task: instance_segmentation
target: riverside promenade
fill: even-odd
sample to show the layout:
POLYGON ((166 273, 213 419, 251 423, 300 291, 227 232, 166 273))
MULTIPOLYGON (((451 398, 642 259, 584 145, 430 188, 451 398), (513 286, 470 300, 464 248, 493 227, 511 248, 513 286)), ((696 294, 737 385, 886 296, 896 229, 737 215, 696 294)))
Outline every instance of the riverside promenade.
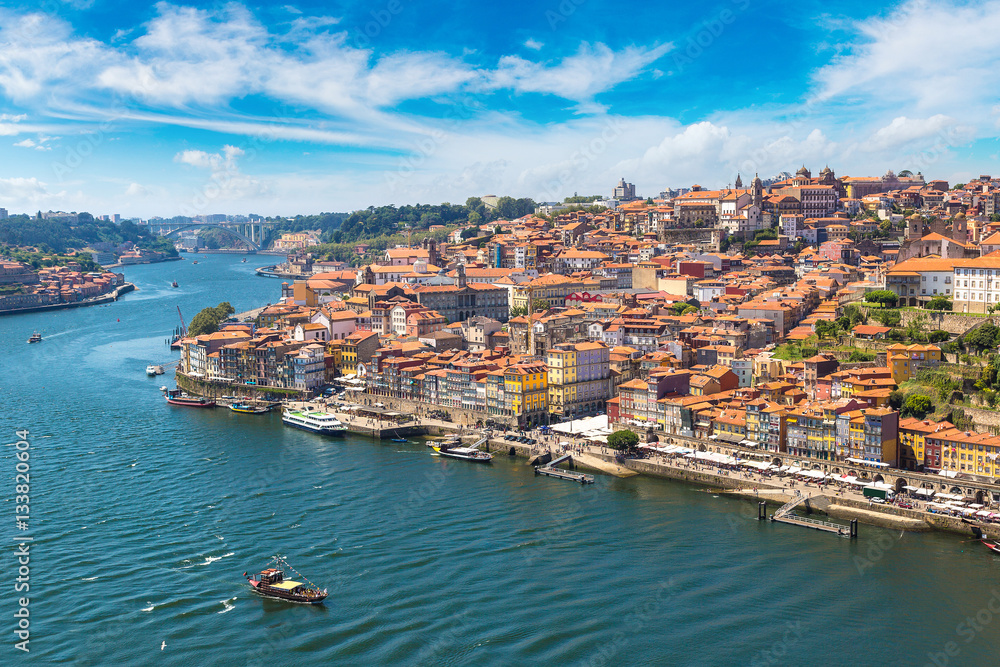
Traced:
MULTIPOLYGON (((750 470, 732 469, 699 462, 679 456, 653 452, 645 458, 619 458, 613 449, 562 435, 557 436, 539 436, 541 443, 528 449, 523 445, 516 445, 516 454, 532 456, 549 452, 553 457, 566 453, 573 453, 575 465, 622 477, 605 466, 617 466, 630 472, 684 482, 708 488, 714 493, 741 497, 754 502, 765 501, 774 510, 799 495, 807 496, 802 508, 806 513, 819 512, 838 519, 856 519, 863 524, 914 531, 941 530, 971 535, 970 524, 957 517, 929 512, 924 501, 911 501, 912 509, 876 503, 864 496, 860 489, 832 483, 820 484, 750 470), (604 465, 593 465, 597 460, 604 465)), ((1000 540, 1000 524, 975 522, 990 537, 1000 540)), ((495 438, 489 442, 491 451, 515 449, 509 442, 495 438)))
MULTIPOLYGON (((536 431, 529 434, 538 442, 534 445, 510 442, 496 432, 482 449, 527 458, 547 453, 554 457, 568 453, 573 455, 573 465, 618 477, 627 477, 639 474, 684 482, 710 488, 713 493, 732 495, 758 502, 764 500, 776 508, 802 494, 808 498, 801 508, 808 513, 820 512, 839 519, 856 519, 865 524, 912 531, 943 530, 969 535, 971 522, 957 517, 928 511, 926 501, 911 500, 912 509, 889 504, 879 504, 865 497, 859 488, 836 482, 819 483, 799 480, 794 477, 705 463, 679 456, 652 451, 643 458, 624 458, 608 447, 565 434, 543 434, 536 431)), ((289 403, 289 407, 321 409, 333 413, 353 432, 379 439, 451 433, 470 438, 481 438, 481 430, 446 421, 388 411, 382 416, 370 412, 374 406, 351 410, 333 401, 322 400, 311 403, 289 403)), ((1000 540, 1000 525, 975 521, 989 537, 1000 540)))

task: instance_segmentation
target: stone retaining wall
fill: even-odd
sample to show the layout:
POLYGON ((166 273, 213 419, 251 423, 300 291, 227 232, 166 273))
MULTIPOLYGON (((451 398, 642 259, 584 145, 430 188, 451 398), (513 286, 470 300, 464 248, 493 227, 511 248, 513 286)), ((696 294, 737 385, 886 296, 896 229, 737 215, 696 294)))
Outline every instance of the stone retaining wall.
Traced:
POLYGON ((510 428, 516 428, 516 420, 512 417, 502 417, 486 414, 485 412, 445 406, 426 402, 364 393, 359 392, 356 396, 350 397, 350 402, 354 403, 369 404, 382 403, 386 409, 414 415, 424 414, 438 410, 448 413, 451 421, 458 425, 473 426, 478 422, 492 419, 499 424, 505 424, 510 428))
POLYGON ((178 371, 175 375, 176 386, 191 395, 196 396, 215 398, 222 396, 237 394, 259 400, 273 401, 287 399, 301 401, 308 400, 308 392, 301 392, 294 390, 229 383, 217 382, 193 378, 178 371))
POLYGON ((981 325, 987 321, 997 324, 998 317, 992 317, 972 316, 964 314, 941 311, 913 310, 900 310, 901 316, 901 327, 905 327, 919 315, 923 315, 927 317, 928 330, 941 329, 953 334, 963 334, 969 330, 981 325))

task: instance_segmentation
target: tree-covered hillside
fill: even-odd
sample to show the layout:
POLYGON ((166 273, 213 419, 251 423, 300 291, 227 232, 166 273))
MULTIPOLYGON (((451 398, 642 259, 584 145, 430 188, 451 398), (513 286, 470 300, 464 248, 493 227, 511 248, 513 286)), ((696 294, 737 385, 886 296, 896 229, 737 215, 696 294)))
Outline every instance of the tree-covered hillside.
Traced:
POLYGON ((36 246, 43 252, 63 253, 68 249, 79 249, 94 243, 105 242, 116 244, 130 242, 141 248, 160 251, 172 256, 177 254, 170 240, 155 235, 130 221, 124 221, 119 224, 95 219, 89 213, 79 213, 79 222, 73 223, 62 220, 49 220, 23 215, 17 215, 0 220, 0 245, 13 246, 36 246))

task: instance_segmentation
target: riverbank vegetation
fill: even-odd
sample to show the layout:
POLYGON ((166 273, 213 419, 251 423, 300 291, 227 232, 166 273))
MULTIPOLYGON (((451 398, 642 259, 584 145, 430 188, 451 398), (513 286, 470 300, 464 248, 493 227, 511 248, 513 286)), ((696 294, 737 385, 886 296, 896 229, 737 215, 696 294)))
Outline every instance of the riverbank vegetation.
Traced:
POLYGON ((64 255, 71 250, 78 250, 97 243, 107 243, 117 246, 130 242, 140 249, 162 252, 169 256, 178 256, 171 240, 159 236, 129 220, 116 224, 109 221, 95 219, 90 213, 77 213, 78 220, 74 222, 68 219, 44 219, 40 216, 16 215, 0 220, 0 254, 4 254, 3 247, 24 249, 31 248, 42 255, 64 255))

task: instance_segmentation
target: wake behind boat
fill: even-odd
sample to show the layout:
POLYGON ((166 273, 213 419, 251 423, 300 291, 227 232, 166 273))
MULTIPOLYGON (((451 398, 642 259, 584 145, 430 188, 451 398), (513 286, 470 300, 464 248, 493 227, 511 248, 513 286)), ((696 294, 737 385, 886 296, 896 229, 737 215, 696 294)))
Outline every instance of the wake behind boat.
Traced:
POLYGON ((305 583, 284 579, 284 568, 290 569, 297 574, 302 575, 296 571, 281 557, 276 556, 271 559, 274 566, 263 570, 259 575, 248 576, 247 572, 242 573, 255 592, 263 596, 299 603, 312 604, 320 604, 327 596, 327 589, 320 589, 303 577, 305 583))
POLYGON ((310 431, 330 435, 341 435, 346 432, 347 428, 334 414, 311 410, 295 410, 287 409, 283 412, 282 421, 287 425, 310 431))

